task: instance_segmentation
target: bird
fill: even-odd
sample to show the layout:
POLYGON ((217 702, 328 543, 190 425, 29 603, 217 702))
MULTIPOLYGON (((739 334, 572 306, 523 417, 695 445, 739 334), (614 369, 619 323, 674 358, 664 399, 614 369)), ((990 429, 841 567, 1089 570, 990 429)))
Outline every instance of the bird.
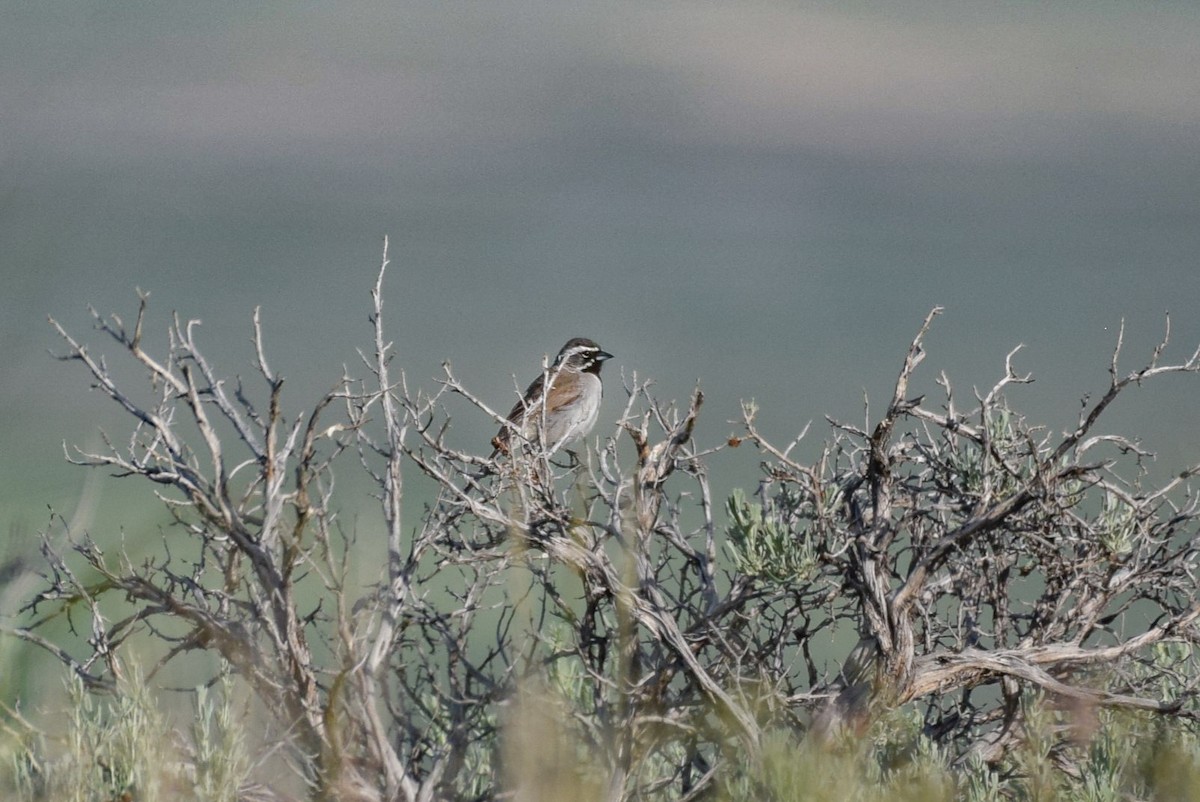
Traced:
POLYGON ((532 382, 507 416, 507 422, 492 440, 495 450, 491 456, 512 450, 514 434, 549 456, 567 444, 587 436, 596 423, 602 398, 601 366, 613 355, 601 349, 595 341, 581 336, 567 341, 548 368, 532 382))

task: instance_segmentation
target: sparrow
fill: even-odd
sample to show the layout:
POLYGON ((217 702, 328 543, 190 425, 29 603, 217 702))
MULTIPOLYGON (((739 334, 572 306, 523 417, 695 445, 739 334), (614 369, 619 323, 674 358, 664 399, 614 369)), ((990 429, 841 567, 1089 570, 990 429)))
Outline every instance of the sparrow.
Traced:
POLYGON ((513 434, 549 455, 565 445, 586 436, 592 429, 597 419, 602 398, 601 365, 613 356, 602 350, 593 340, 577 337, 568 341, 558 353, 550 367, 533 381, 507 416, 507 423, 492 440, 494 454, 511 451, 513 434))

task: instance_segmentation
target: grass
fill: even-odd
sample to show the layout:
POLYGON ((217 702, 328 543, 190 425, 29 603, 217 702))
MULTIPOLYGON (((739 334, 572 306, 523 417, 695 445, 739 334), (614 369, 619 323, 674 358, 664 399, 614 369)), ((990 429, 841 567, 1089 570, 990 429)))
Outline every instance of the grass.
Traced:
MULTIPOLYGON (((900 709, 876 723, 865 737, 817 747, 793 731, 775 731, 768 735, 757 758, 727 761, 705 798, 725 802, 1049 802, 1200 802, 1200 736, 1186 726, 1148 716, 1098 711, 1092 727, 1063 748, 1070 715, 1030 695, 1024 702, 1030 723, 1019 748, 1001 765, 989 766, 974 758, 953 769, 937 746, 921 735, 921 715, 913 708, 900 709), (1073 762, 1074 770, 1064 770, 1064 757, 1073 762)), ((235 681, 227 675, 215 687, 198 689, 190 715, 171 717, 135 673, 115 694, 99 697, 86 693, 78 681, 66 681, 61 724, 54 734, 9 710, 0 762, 0 798, 17 802, 223 802, 272 797, 264 762, 253 758, 252 719, 236 702, 235 681)), ((489 775, 509 789, 517 802, 599 802, 608 798, 611 776, 575 729, 571 700, 551 683, 517 695, 507 717, 502 743, 484 751, 477 790, 484 790, 489 775)), ((680 792, 677 784, 640 798, 672 800, 680 792)), ((279 785, 297 786, 293 778, 279 785)), ((634 762, 654 759, 642 754, 634 762)))

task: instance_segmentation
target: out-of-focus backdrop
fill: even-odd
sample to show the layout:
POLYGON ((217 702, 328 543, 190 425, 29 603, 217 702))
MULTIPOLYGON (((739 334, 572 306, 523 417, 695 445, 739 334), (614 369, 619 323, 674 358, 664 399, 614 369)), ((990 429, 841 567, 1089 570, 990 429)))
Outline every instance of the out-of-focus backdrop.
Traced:
MULTIPOLYGON (((250 313, 261 304, 272 363, 289 378, 286 402, 296 411, 330 387, 368 339, 368 295, 387 235, 391 237, 390 328, 411 384, 432 387, 441 361, 498 409, 568 337, 590 335, 613 353, 604 420, 617 416, 621 370, 657 378, 660 396, 683 399, 698 379, 709 397, 697 438, 713 445, 735 430, 739 398, 756 398, 766 430, 781 438, 826 415, 861 421, 864 391, 880 409, 909 340, 932 305, 946 306, 928 340, 925 386, 944 368, 966 402, 972 385, 991 386, 1012 346, 1027 344, 1015 365, 1039 380, 1013 396, 1052 428, 1071 426, 1082 394, 1101 392, 1120 319, 1127 319, 1128 367, 1147 356, 1172 311, 1175 357, 1186 356, 1200 337, 1200 7, 1192 3, 872 3, 550 2, 68 2, 5 3, 0 16, 0 522, 12 539, 29 539, 49 524, 48 507, 100 529, 134 529, 155 514, 147 488, 126 489, 115 479, 85 487, 85 472, 63 463, 61 441, 96 446, 99 428, 124 438, 129 423, 89 386, 78 366, 53 362, 49 313, 78 335, 90 336, 86 305, 133 316, 136 286, 152 293, 148 345, 162 349, 169 312, 200 318, 214 357, 231 373, 250 374, 250 313)), ((1200 459, 1196 379, 1183 376, 1124 396, 1109 424, 1142 436, 1169 467, 1200 459)), ((755 456, 742 448, 717 460, 732 483, 752 486, 755 456)), ((459 437, 486 452, 491 423, 465 417, 459 437)))

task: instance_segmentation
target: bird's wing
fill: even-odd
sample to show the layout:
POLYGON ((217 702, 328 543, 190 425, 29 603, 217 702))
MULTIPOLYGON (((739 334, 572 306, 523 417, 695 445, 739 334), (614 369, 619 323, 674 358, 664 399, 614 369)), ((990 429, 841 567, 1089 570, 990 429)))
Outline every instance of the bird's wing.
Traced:
MULTIPOLYGON (((512 408, 507 416, 507 421, 516 426, 518 430, 521 428, 523 419, 530 410, 540 409, 545 379, 544 372, 532 382, 521 397, 512 408)), ((506 450, 512 434, 513 427, 505 424, 491 441, 496 450, 506 450)))
POLYGON ((542 402, 543 388, 545 380, 545 373, 537 377, 529 386, 521 397, 514 405, 507 416, 507 420, 518 424, 528 411, 540 408, 542 402))
POLYGON ((584 386, 582 381, 564 381, 552 383, 549 394, 546 400, 546 412, 550 414, 579 400, 583 393, 584 386))

